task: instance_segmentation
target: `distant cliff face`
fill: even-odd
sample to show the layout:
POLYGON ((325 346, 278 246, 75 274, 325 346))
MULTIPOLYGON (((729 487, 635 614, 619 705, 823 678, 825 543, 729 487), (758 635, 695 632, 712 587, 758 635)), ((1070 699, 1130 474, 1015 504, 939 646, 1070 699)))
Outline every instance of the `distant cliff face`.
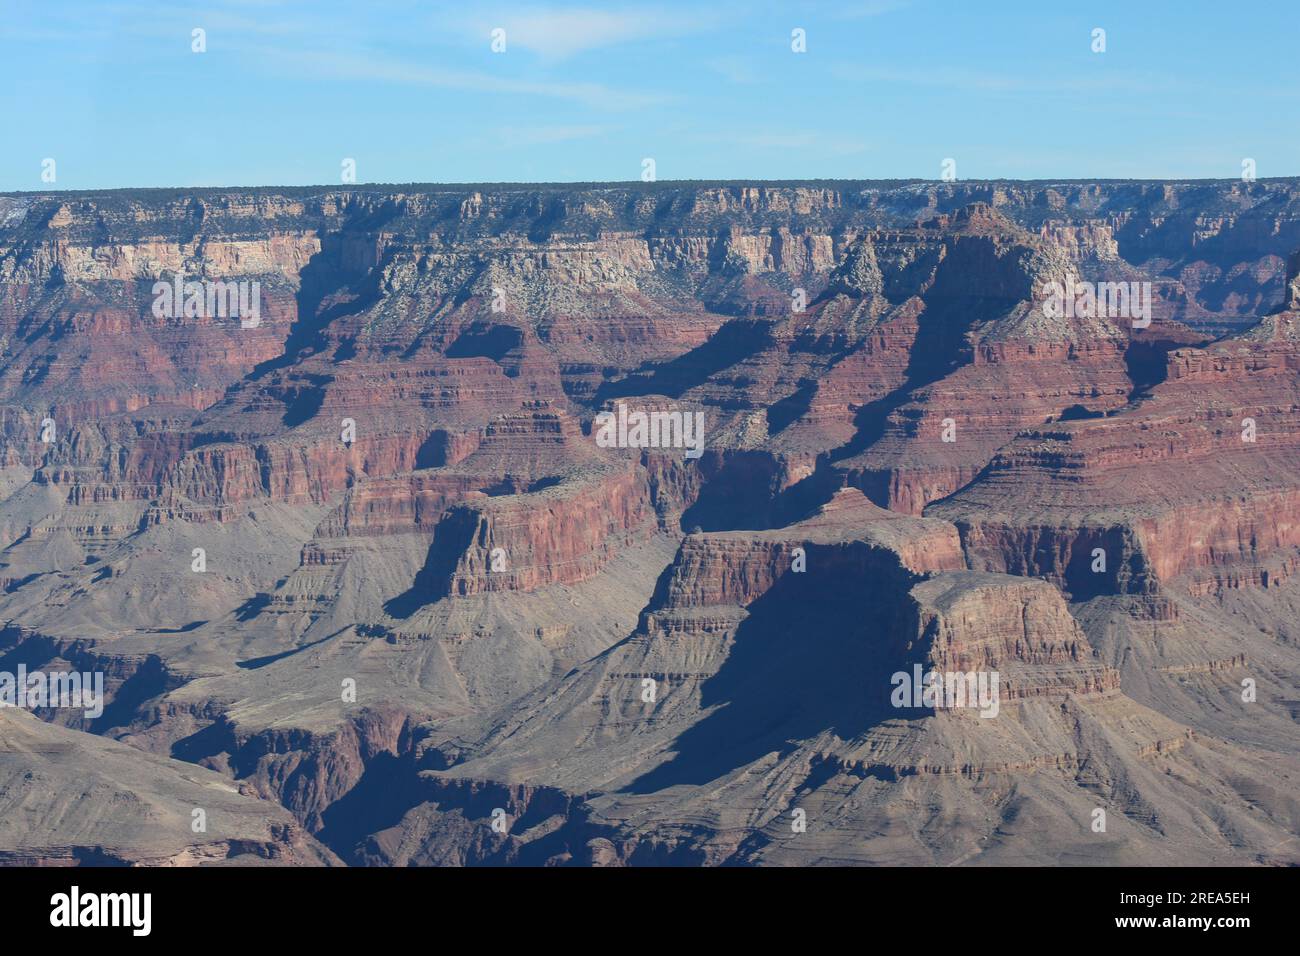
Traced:
MULTIPOLYGON (((1293 835, 1282 802, 1241 788, 1265 752, 1288 780, 1300 772, 1285 694, 1227 708, 1245 679, 1282 684, 1300 674, 1294 619, 1300 547, 1300 181, 1254 182, 651 184, 152 191, 0 196, 0 658, 104 668, 114 706, 97 722, 42 712, 49 721, 211 767, 276 802, 345 862, 934 862, 1045 859, 1038 845, 1002 835, 990 795, 1009 780, 1038 808, 1043 834, 1084 822, 1059 853, 1123 862, 1264 861, 1293 835), (889 677, 914 665, 1005 674, 998 716, 891 711, 889 677), (327 827, 326 814, 384 753, 401 758, 407 814, 327 827), (1087 816, 1100 800, 1141 821, 1151 805, 1214 806, 1233 821, 1211 833, 1192 810, 1166 821, 1190 856, 1136 822, 1119 842, 1090 841, 1087 816), (942 797, 968 830, 930 843, 907 828, 922 776, 960 779, 942 797), (777 819, 798 799, 838 822, 842 836, 791 844, 777 819), (548 825, 544 836, 481 830, 485 793, 548 825), (636 796, 680 786, 646 818, 636 796)), ((290 858, 327 853, 294 830, 290 858)), ((115 856, 152 860, 160 850, 113 845, 115 856)))

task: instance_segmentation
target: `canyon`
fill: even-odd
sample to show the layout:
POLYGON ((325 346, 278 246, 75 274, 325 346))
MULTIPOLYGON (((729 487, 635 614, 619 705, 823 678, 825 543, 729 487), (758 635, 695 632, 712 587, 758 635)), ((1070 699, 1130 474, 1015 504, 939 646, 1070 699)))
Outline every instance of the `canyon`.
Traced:
POLYGON ((0 863, 367 865, 1298 865, 1300 844, 1300 179, 1250 181, 850 182, 425 185, 22 193, 0 195, 0 668, 103 673, 104 711, 0 708, 0 863), (891 675, 914 669, 1000 675, 998 713, 893 705, 891 675), (154 286, 177 277, 257 288, 258 321, 156 308, 154 286), (1070 281, 1151 284, 1150 319, 1049 308, 1047 290, 1070 281), (597 439, 619 409, 702 422, 703 447, 597 439))

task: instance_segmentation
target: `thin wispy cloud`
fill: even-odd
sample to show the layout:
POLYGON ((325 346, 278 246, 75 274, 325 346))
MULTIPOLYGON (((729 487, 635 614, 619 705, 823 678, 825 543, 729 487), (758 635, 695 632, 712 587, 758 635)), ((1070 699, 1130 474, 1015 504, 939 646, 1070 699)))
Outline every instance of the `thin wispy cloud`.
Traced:
POLYGON ((686 13, 653 7, 606 9, 589 7, 509 9, 476 14, 462 23, 486 44, 492 30, 498 28, 505 29, 508 48, 522 48, 547 60, 560 61, 585 52, 663 38, 697 33, 716 22, 716 17, 703 13, 686 13))
POLYGON ((1300 97, 1287 82, 1287 34, 1193 12, 1173 20, 1130 0, 1093 0, 1087 12, 1006 10, 933 0, 580 0, 482 0, 482 4, 396 0, 253 0, 4 0, 0 28, 0 106, 8 117, 0 187, 43 188, 41 160, 56 157, 60 184, 71 188, 208 181, 283 184, 335 178, 343 157, 358 157, 364 179, 601 179, 640 175, 642 158, 654 157, 662 177, 746 174, 771 177, 935 176, 941 158, 955 156, 965 176, 1154 175, 1200 168, 1203 176, 1238 176, 1242 156, 1275 174, 1289 172, 1299 151, 1287 108, 1300 97), (1040 148, 1044 121, 1065 138, 1066 119, 1109 136, 1080 154, 1046 155, 1040 148), (183 129, 177 149, 152 149, 157 115, 204 117, 183 129), (228 151, 205 150, 199 127, 242 131, 228 151), (1108 50, 1094 50, 1097 25, 1107 28, 1108 50), (191 50, 194 28, 206 30, 205 50, 191 50), (30 77, 40 77, 39 96, 29 95, 30 77))
POLYGON ((855 64, 836 64, 829 69, 833 77, 846 82, 887 84, 946 90, 1015 93, 1082 93, 1126 91, 1136 93, 1167 92, 1185 87, 1158 76, 1111 72, 1082 73, 1047 75, 1038 72, 1028 75, 1017 75, 965 69, 941 68, 922 69, 867 66, 855 64))
POLYGON ((781 131, 763 130, 733 131, 699 134, 694 137, 697 141, 712 143, 728 143, 742 148, 760 150, 803 150, 814 148, 826 153, 841 155, 865 152, 871 147, 859 140, 819 131, 805 130, 787 130, 781 131))
POLYGON ((760 80, 760 74, 753 62, 749 59, 737 56, 725 56, 708 60, 705 65, 712 71, 720 75, 729 82, 735 84, 748 85, 756 83, 760 80))
POLYGON ((615 89, 600 83, 521 79, 479 71, 456 70, 384 57, 342 52, 274 53, 276 66, 292 66, 295 72, 324 79, 366 81, 443 89, 474 93, 553 98, 572 101, 591 108, 612 111, 622 111, 645 108, 665 102, 667 98, 661 94, 615 89))
POLYGON ((851 20, 877 16, 905 9, 910 6, 909 0, 860 0, 860 2, 853 2, 845 4, 837 4, 831 14, 834 18, 844 20, 851 20))
POLYGON ((573 126, 505 127, 498 131, 498 137, 503 145, 513 147, 549 145, 590 139, 604 135, 612 131, 611 127, 596 125, 571 125, 573 126))

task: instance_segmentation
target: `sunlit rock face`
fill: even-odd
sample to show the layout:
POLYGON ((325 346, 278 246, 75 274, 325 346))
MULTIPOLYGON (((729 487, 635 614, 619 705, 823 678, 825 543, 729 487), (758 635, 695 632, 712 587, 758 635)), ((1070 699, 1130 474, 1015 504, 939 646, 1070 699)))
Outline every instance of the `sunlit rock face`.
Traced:
POLYGON ((767 183, 142 191, 0 196, 0 676, 24 668, 103 675, 102 712, 40 704, 0 725, 4 798, 37 810, 38 826, 0 828, 0 862, 465 864, 982 863, 1295 864, 1295 684, 1300 671, 1300 183, 1250 183, 767 183), (92 811, 76 817, 23 781, 68 779, 93 766, 92 811), (203 786, 223 791, 224 825, 200 839, 181 811, 203 786), (972 689, 975 701, 926 696, 916 682, 931 672, 972 689))

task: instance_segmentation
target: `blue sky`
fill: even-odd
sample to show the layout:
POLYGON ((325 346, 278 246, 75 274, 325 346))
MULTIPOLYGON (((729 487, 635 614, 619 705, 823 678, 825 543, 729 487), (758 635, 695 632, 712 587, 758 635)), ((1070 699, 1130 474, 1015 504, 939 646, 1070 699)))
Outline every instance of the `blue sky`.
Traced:
POLYGON ((752 2, 576 3, 232 0, 160 3, 64 0, 0 0, 0 190, 339 183, 343 158, 355 158, 358 183, 638 180, 644 157, 654 158, 658 179, 939 178, 942 160, 953 157, 958 178, 1237 177, 1244 157, 1254 158, 1259 177, 1300 175, 1300 84, 1295 83, 1294 7, 1282 2, 968 2, 957 0, 865 0, 801 4, 752 2), (206 30, 206 53, 191 52, 193 28, 206 30), (56 160, 54 187, 40 181, 45 158, 56 160), (790 50, 795 27, 806 31, 806 53, 790 50), (490 49, 494 28, 505 29, 505 53, 490 49), (1105 29, 1106 52, 1092 52, 1094 28, 1105 29))

